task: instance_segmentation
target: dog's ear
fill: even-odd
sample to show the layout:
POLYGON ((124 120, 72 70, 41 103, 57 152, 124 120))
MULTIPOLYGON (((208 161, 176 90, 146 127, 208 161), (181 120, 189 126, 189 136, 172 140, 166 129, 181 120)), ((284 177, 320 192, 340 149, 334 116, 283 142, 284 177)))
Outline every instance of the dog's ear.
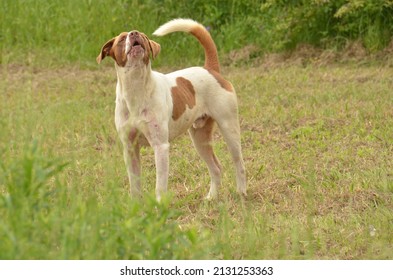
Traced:
POLYGON ((158 55, 160 51, 160 47, 161 48, 159 44, 152 40, 148 39, 149 44, 151 52, 152 58, 153 59, 155 59, 158 55))
POLYGON ((105 57, 110 55, 111 50, 114 42, 116 38, 117 37, 113 38, 104 44, 99 55, 97 56, 96 60, 99 65, 101 62, 105 57))

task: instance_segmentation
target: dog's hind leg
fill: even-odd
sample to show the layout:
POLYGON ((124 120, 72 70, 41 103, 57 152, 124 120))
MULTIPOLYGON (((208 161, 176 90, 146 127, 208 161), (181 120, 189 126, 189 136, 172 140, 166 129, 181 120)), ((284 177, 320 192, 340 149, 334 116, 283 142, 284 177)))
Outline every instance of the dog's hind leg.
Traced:
POLYGON ((212 145, 214 125, 215 123, 211 117, 205 120, 204 126, 195 128, 196 127, 189 128, 189 133, 192 139, 194 145, 196 149, 201 157, 207 164, 211 179, 210 190, 206 198, 208 199, 212 199, 216 197, 218 192, 218 188, 220 184, 221 180, 221 166, 217 158, 214 153, 212 145))
POLYGON ((243 159, 242 155, 241 146, 240 127, 238 119, 235 114, 231 119, 224 119, 226 120, 221 119, 218 123, 221 133, 222 134, 230 152, 235 165, 236 173, 237 191, 241 194, 246 195, 246 173, 243 159))

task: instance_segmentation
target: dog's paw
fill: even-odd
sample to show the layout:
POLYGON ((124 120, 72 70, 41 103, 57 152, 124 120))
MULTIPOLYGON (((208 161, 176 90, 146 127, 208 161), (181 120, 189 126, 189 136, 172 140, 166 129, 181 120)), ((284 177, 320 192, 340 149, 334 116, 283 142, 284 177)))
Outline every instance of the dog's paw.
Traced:
POLYGON ((238 194, 243 197, 247 197, 246 186, 247 185, 239 184, 238 184, 236 189, 238 194))
POLYGON ((241 190, 243 191, 239 191, 240 194, 246 197, 247 197, 247 193, 246 190, 241 190))
POLYGON ((218 195, 217 196, 217 192, 215 192, 209 191, 209 192, 205 198, 207 201, 211 201, 216 199, 218 195))
POLYGON ((240 196, 244 198, 247 198, 247 194, 245 190, 239 190, 237 191, 240 196))

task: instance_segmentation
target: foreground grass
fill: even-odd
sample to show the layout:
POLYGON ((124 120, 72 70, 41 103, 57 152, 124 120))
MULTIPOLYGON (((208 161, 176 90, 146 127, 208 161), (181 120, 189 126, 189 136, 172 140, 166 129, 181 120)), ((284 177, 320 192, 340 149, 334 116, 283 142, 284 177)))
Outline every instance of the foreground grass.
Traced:
POLYGON ((121 148, 113 124, 115 73, 111 66, 89 71, 70 68, 51 70, 22 66, 2 66, 0 86, 0 218, 0 259, 161 259, 189 259, 209 258, 234 259, 393 259, 393 252, 393 93, 393 69, 381 66, 337 65, 322 67, 311 65, 305 67, 294 64, 276 67, 232 68, 224 70, 225 74, 236 86, 239 98, 243 146, 249 181, 248 197, 243 201, 236 194, 232 165, 221 137, 217 134, 215 148, 225 170, 220 198, 212 203, 202 200, 208 191, 209 177, 206 167, 197 156, 188 137, 180 138, 171 145, 170 200, 158 206, 149 196, 154 194, 154 161, 151 149, 143 150, 143 184, 148 197, 141 202, 130 201, 121 148))

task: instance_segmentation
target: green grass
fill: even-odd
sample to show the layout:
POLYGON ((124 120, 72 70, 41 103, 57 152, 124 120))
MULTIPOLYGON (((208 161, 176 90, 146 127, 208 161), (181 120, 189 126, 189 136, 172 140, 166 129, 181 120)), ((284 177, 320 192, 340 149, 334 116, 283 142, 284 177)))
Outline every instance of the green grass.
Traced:
POLYGON ((102 66, 88 70, 72 67, 50 68, 12 64, 2 66, 0 88, 0 259, 203 259, 207 258, 230 259, 393 259, 393 244, 393 121, 392 68, 381 65, 351 64, 331 64, 327 66, 288 64, 224 69, 225 76, 236 86, 239 100, 243 147, 249 182, 247 198, 243 200, 236 194, 233 167, 221 136, 217 132, 215 148, 225 170, 219 199, 212 202, 203 201, 210 183, 207 169, 194 150, 188 137, 179 138, 171 145, 170 196, 162 205, 153 200, 155 179, 154 158, 151 149, 142 150, 144 200, 138 202, 130 200, 128 182, 122 156, 122 149, 114 128, 114 94, 116 75, 111 62, 102 66))
MULTIPOLYGON (((359 62, 353 60, 386 47, 390 39, 391 4, 375 0, 359 9, 343 1, 322 3, 303 1, 300 5, 272 0, 261 6, 260 1, 160 1, 82 1, 4 0, 0 5, 0 225, 0 259, 350 259, 393 259, 393 109, 391 48, 359 62), (235 86, 238 92, 244 156, 248 174, 248 198, 242 199, 236 194, 234 172, 225 144, 217 132, 215 148, 224 168, 223 182, 218 201, 208 202, 203 199, 208 192, 209 178, 207 169, 194 150, 188 137, 179 138, 171 145, 169 197, 160 205, 154 201, 155 170, 152 149, 142 150, 144 200, 131 201, 121 146, 114 125, 114 97, 116 74, 109 59, 99 66, 94 62, 103 43, 124 30, 138 29, 149 35, 161 24, 175 17, 190 17, 208 26, 218 47, 225 75, 235 86), (323 52, 303 45, 284 63, 281 56, 260 56, 267 50, 294 49, 300 42, 337 49, 349 40, 358 40, 342 52, 323 52)), ((153 67, 163 72, 188 65, 203 64, 203 51, 194 38, 179 33, 155 39, 163 48, 153 67)))
MULTIPOLYGON (((151 36, 154 30, 164 23, 174 18, 182 17, 195 19, 210 27, 211 31, 222 47, 220 51, 228 51, 234 48, 241 48, 245 43, 250 44, 245 35, 239 36, 245 27, 230 28, 223 22, 218 19, 224 16, 224 9, 226 18, 241 17, 239 12, 234 15, 237 6, 248 6, 252 2, 255 8, 249 7, 242 12, 253 10, 258 11, 258 1, 250 1, 246 5, 236 1, 208 1, 200 0, 192 1, 151 0, 147 1, 87 0, 52 1, 40 0, 5 0, 0 3, 0 48, 1 52, 0 63, 4 64, 15 63, 53 67, 78 64, 84 67, 95 67, 95 59, 100 51, 103 44, 121 32, 137 29, 151 36)), ((203 61, 203 52, 196 40, 183 34, 174 34, 170 37, 156 39, 163 45, 162 50, 167 59, 165 64, 179 65, 178 51, 179 47, 188 50, 190 60, 195 63, 203 61)), ((160 64, 160 57, 156 63, 160 64)))
MULTIPOLYGON (((77 64, 85 68, 95 68, 95 59, 104 43, 121 32, 137 29, 150 36, 156 28, 169 20, 181 17, 194 19, 208 27, 218 46, 221 55, 227 55, 234 51, 249 51, 249 58, 253 59, 266 52, 291 51, 304 44, 336 50, 344 50, 351 46, 351 42, 357 42, 364 53, 378 53, 383 59, 391 57, 391 40, 393 33, 392 1, 388 0, 371 0, 367 1, 353 0, 323 1, 308 0, 296 1, 270 0, 261 1, 257 0, 238 1, 198 0, 181 1, 165 0, 70 0, 66 1, 54 0, 3 0, 0 4, 0 64, 16 63, 35 66, 56 68, 60 65, 73 66, 77 64)), ((156 65, 177 67, 180 63, 185 65, 189 62, 200 64, 203 59, 203 53, 198 43, 192 38, 183 34, 174 34, 156 39, 162 46, 162 52, 165 56, 165 62, 158 58, 156 65), (179 49, 187 50, 187 54, 179 58, 179 49)))

